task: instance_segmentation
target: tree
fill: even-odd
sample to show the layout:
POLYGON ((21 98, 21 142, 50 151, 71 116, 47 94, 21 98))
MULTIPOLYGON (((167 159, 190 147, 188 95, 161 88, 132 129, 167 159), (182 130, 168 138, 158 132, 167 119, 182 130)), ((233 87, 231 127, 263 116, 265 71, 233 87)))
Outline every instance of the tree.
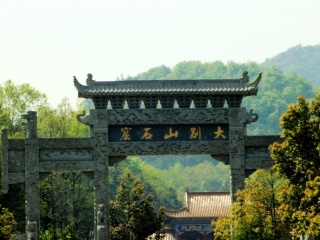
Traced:
POLYGON ((11 238, 18 233, 17 229, 16 231, 17 223, 14 218, 13 214, 9 212, 7 208, 2 208, 1 203, 0 206, 1 211, 0 216, 0 239, 9 239, 11 238))
POLYGON ((269 148, 272 156, 276 163, 275 167, 280 173, 288 179, 286 191, 282 194, 282 207, 284 211, 284 218, 293 224, 294 228, 294 232, 296 236, 301 234, 315 237, 320 240, 320 130, 319 126, 320 120, 320 93, 313 99, 309 105, 305 98, 301 96, 297 98, 297 104, 291 104, 280 119, 280 125, 282 129, 281 137, 284 141, 281 143, 275 143, 269 148))
POLYGON ((230 216, 223 218, 219 218, 219 220, 213 223, 213 227, 215 230, 215 237, 220 237, 221 239, 254 240, 260 239, 267 240, 290 239, 290 225, 281 219, 281 213, 279 195, 283 188, 283 184, 284 180, 273 170, 257 170, 245 183, 245 189, 237 192, 237 201, 232 204, 230 216))
POLYGON ((157 209, 161 206, 165 206, 170 209, 178 209, 182 207, 182 204, 178 200, 176 192, 176 188, 171 184, 166 176, 165 172, 150 165, 144 162, 138 157, 127 157, 127 159, 115 165, 109 169, 109 181, 110 185, 109 187, 110 199, 115 199, 116 195, 116 190, 120 183, 122 175, 129 171, 133 175, 139 178, 141 183, 144 187, 145 192, 154 195, 155 198, 153 202, 153 206, 157 209))
POLYGON ((155 239, 161 239, 163 234, 161 228, 164 221, 164 207, 160 207, 158 213, 154 211, 152 203, 154 199, 153 194, 146 195, 140 181, 128 172, 122 176, 119 188, 117 190, 116 201, 110 201, 110 239, 137 240, 147 239, 151 235, 155 234, 155 239))
MULTIPOLYGON (((93 213, 92 209, 93 203, 93 181, 80 173, 72 172, 70 173, 52 173, 41 182, 41 229, 47 230, 47 233, 55 238, 63 235, 67 235, 68 232, 74 236, 76 231, 80 234, 87 238, 90 232, 93 228, 93 213)), ((68 99, 64 98, 55 110, 47 106, 40 109, 38 113, 38 136, 46 138, 88 137, 90 128, 76 121, 76 115, 83 110, 83 106, 79 105, 74 110, 69 103, 68 99)))
MULTIPOLYGON (((21 123, 21 114, 22 114, 29 110, 38 110, 41 108, 48 106, 46 95, 33 88, 28 84, 15 85, 10 79, 0 86, 0 128, 6 127, 8 130, 10 138, 21 138, 25 137, 25 127, 21 123)), ((2 195, 2 190, 0 193, 0 203, 5 208, 12 212, 17 222, 17 227, 18 231, 23 232, 25 229, 25 206, 24 191, 17 185, 11 185, 9 191, 6 195, 2 195)), ((1 156, 1 148, 0 150, 0 158, 1 156)))
POLYGON ((31 110, 37 111, 43 107, 48 106, 47 99, 46 95, 40 92, 33 88, 28 84, 15 85, 11 80, 7 80, 2 87, 0 84, 0 128, 4 127, 8 128, 10 137, 20 138, 24 137, 24 128, 21 123, 21 114, 25 113, 26 111, 31 110))

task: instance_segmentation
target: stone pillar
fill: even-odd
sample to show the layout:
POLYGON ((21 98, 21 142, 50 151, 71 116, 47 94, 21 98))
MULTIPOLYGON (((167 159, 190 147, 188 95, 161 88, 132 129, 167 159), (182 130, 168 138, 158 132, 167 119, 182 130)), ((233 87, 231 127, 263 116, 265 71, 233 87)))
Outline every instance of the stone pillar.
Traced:
POLYGON ((94 173, 94 213, 95 219, 94 226, 95 230, 94 231, 96 240, 104 240, 109 239, 109 202, 108 189, 109 191, 108 182, 108 174, 109 158, 107 150, 108 134, 107 115, 107 111, 104 109, 92 109, 90 114, 93 118, 92 134, 94 146, 94 162, 95 166, 94 173))
POLYGON ((40 182, 39 175, 39 151, 38 138, 26 138, 25 143, 25 182, 26 204, 26 227, 27 239, 35 239, 35 240, 39 239, 39 234, 40 212, 40 187, 39 180, 40 182))
POLYGON ((8 130, 4 128, 2 130, 1 140, 2 138, 2 163, 1 161, 2 167, 2 192, 5 194, 7 194, 9 189, 8 172, 8 130))
POLYGON ((230 157, 230 190, 232 201, 236 201, 235 193, 240 189, 244 189, 245 171, 245 148, 244 144, 245 128, 245 122, 241 122, 242 117, 246 112, 245 108, 229 108, 229 135, 230 157))
POLYGON ((33 111, 29 111, 25 114, 23 114, 20 116, 28 122, 21 123, 26 126, 27 132, 27 137, 25 140, 25 176, 26 210, 26 229, 27 239, 38 240, 39 238, 40 212, 40 197, 39 158, 39 142, 37 136, 37 112, 33 111))

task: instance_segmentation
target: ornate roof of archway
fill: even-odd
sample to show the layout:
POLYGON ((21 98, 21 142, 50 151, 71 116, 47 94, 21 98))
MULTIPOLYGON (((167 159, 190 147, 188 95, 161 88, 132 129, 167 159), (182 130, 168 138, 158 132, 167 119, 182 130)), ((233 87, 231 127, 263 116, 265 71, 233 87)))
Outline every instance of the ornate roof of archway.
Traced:
POLYGON ((243 97, 248 96, 257 95, 259 83, 261 79, 261 72, 255 81, 249 83, 248 73, 244 72, 243 77, 239 79, 194 80, 145 80, 137 81, 133 80, 119 81, 97 81, 93 80, 92 74, 88 74, 86 85, 82 85, 74 76, 74 84, 78 92, 78 97, 93 99, 96 109, 105 109, 110 101, 113 108, 123 108, 125 100, 128 102, 129 108, 140 108, 140 104, 143 99, 146 108, 156 108, 159 100, 163 108, 172 108, 176 99, 180 108, 189 108, 192 100, 196 107, 206 107, 209 100, 211 101, 212 107, 222 107, 226 99, 230 107, 240 107, 243 97))

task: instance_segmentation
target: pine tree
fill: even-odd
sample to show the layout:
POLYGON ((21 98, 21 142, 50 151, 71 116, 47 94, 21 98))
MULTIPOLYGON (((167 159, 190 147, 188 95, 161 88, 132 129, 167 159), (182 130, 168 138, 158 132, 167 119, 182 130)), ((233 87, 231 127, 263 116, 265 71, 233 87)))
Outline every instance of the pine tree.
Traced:
POLYGON ((163 235, 161 230, 164 219, 164 207, 160 207, 158 212, 155 211, 152 202, 154 198, 152 194, 146 195, 144 189, 139 180, 128 172, 122 176, 120 184, 117 190, 116 201, 110 201, 110 238, 114 240, 116 239, 129 240, 136 240, 147 239, 149 236, 154 235, 155 239, 161 239, 162 235, 163 235))

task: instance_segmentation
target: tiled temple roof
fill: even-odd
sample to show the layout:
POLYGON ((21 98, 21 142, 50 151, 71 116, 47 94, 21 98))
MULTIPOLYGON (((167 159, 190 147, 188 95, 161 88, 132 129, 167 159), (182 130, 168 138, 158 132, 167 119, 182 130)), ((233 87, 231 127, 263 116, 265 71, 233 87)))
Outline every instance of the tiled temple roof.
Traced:
POLYGON ((74 84, 78 91, 78 96, 84 98, 91 98, 97 96, 119 96, 156 95, 168 95, 166 94, 175 95, 173 94, 182 95, 190 94, 195 95, 238 95, 247 96, 256 95, 258 90, 258 85, 261 78, 261 73, 253 83, 245 83, 244 79, 208 80, 153 80, 131 81, 92 81, 90 85, 87 86, 80 84, 76 78, 74 80, 74 84))
POLYGON ((185 207, 181 209, 177 210, 166 210, 166 216, 170 218, 212 218, 226 216, 229 214, 229 210, 231 206, 231 198, 229 192, 191 192, 185 191, 185 207))

